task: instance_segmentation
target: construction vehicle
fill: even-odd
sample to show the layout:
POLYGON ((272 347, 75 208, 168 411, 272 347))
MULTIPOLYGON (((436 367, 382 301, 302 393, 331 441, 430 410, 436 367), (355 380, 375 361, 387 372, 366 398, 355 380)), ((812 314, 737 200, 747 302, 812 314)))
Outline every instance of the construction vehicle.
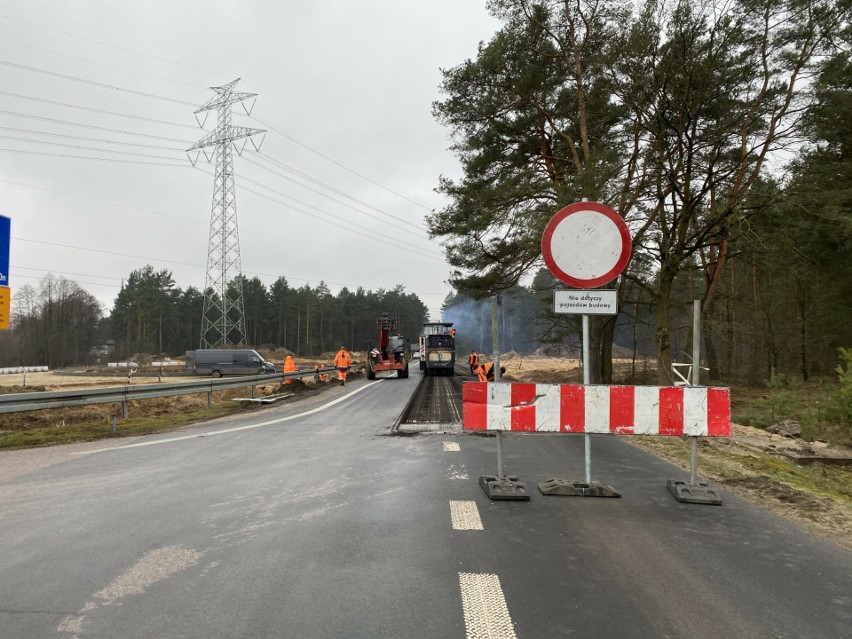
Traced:
POLYGON ((408 360, 405 340, 403 336, 394 334, 397 322, 396 317, 385 312, 377 320, 377 327, 380 332, 379 343, 377 347, 368 350, 366 369, 366 377, 371 380, 376 379, 376 373, 396 371, 399 378, 408 378, 408 360))
POLYGON ((451 322, 428 322, 423 324, 423 331, 420 336, 420 368, 427 376, 438 375, 455 375, 456 348, 455 343, 455 331, 451 322))

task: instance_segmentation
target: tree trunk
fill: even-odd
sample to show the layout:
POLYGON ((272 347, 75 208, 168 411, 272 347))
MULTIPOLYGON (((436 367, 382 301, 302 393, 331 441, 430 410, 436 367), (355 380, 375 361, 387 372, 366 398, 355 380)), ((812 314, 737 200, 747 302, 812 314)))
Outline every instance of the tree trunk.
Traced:
POLYGON ((658 353, 658 363, 657 378, 660 385, 671 385, 671 368, 672 360, 670 340, 670 326, 669 321, 672 287, 676 270, 664 267, 660 274, 659 296, 656 307, 656 341, 658 353))

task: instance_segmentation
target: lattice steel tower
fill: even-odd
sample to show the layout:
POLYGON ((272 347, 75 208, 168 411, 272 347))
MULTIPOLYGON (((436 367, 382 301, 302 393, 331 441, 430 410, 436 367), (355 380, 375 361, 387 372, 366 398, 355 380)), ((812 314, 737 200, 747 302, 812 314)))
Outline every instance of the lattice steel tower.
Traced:
MULTIPOLYGON (((234 92, 233 88, 239 82, 238 78, 225 85, 211 88, 217 94, 194 112, 197 118, 199 113, 204 113, 204 121, 198 122, 202 127, 209 111, 218 110, 217 127, 187 150, 188 154, 195 151, 195 160, 190 157, 193 167, 201 151, 210 162, 215 156, 216 168, 210 223, 203 311, 201 327, 201 348, 213 348, 229 344, 244 344, 246 339, 240 251, 235 192, 234 188, 232 150, 242 155, 247 140, 251 140, 253 148, 258 151, 261 144, 255 144, 253 137, 265 130, 231 126, 231 105, 255 98, 257 94, 234 92), (238 140, 243 140, 241 147, 234 143, 238 140), (213 154, 208 154, 207 149, 213 147, 213 154)), ((251 110, 243 104, 247 115, 251 110)))

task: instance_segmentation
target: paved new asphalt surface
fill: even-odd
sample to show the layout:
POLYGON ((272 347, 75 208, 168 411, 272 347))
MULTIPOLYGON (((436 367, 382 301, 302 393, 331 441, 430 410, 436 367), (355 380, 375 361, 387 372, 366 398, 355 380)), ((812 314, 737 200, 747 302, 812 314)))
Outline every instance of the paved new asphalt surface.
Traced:
POLYGON ((537 434, 504 436, 505 470, 527 482, 532 496, 529 502, 490 501, 478 485, 478 476, 496 474, 496 438, 458 432, 387 436, 421 376, 414 371, 409 379, 359 380, 287 406, 272 406, 245 416, 193 426, 170 434, 64 448, 56 464, 25 466, 42 451, 0 455, 0 465, 15 465, 0 483, 0 635, 1 639, 68 638, 275 638, 650 637, 852 637, 852 553, 722 490, 722 507, 677 503, 666 489, 667 478, 686 479, 685 473, 614 436, 593 438, 592 477, 618 489, 620 499, 542 496, 535 484, 550 478, 583 479, 583 437, 537 434))

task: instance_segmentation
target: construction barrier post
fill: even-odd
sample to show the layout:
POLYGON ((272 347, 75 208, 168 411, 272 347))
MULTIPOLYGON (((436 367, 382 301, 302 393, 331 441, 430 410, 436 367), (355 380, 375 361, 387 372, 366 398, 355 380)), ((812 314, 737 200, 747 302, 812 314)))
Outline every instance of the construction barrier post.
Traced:
MULTIPOLYGON (((480 476, 479 481, 480 485, 491 500, 505 500, 528 501, 530 497, 525 484, 519 481, 517 476, 504 476, 503 444, 502 433, 497 431, 497 476, 480 476)), ((492 338, 494 350, 493 359, 493 369, 495 377, 495 382, 500 382, 501 378, 499 355, 500 351, 499 328, 499 321, 502 299, 499 294, 492 299, 492 338)))
MULTIPOLYGON (((721 497, 717 491, 706 483, 697 481, 697 454, 698 436, 694 436, 689 439, 691 445, 690 458, 690 478, 689 483, 671 479, 667 483, 668 489, 678 502, 689 503, 695 503, 711 505, 722 505, 721 497)), ((691 387, 698 387, 700 379, 700 339, 701 325, 700 318, 701 304, 700 300, 693 300, 693 341, 691 375, 689 377, 691 387)))
MULTIPOLYGON (((731 433, 730 412, 730 389, 724 388, 685 386, 618 386, 598 385, 466 382, 464 386, 463 425, 464 430, 569 433, 624 435, 674 436, 696 438, 700 436, 729 437, 731 433)), ((581 482, 552 479, 539 485, 544 494, 583 496, 620 496, 615 491, 597 482, 581 482)), ((702 483, 671 482, 669 489, 694 503, 718 503, 716 492, 702 483)))

